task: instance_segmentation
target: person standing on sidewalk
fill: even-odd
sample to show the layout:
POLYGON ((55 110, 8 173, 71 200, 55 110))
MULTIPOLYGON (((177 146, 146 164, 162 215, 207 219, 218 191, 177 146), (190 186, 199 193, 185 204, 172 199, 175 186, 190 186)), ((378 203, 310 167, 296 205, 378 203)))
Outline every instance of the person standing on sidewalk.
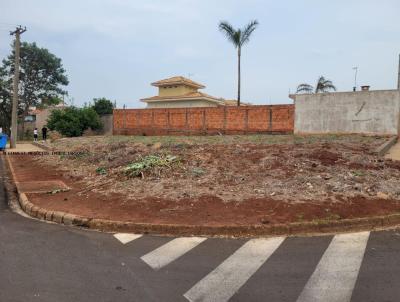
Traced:
POLYGON ((34 141, 36 142, 38 138, 38 129, 36 128, 35 127, 33 132, 34 136, 34 141))
POLYGON ((45 126, 43 126, 42 130, 41 128, 42 134, 42 138, 45 143, 47 139, 47 127, 45 126))

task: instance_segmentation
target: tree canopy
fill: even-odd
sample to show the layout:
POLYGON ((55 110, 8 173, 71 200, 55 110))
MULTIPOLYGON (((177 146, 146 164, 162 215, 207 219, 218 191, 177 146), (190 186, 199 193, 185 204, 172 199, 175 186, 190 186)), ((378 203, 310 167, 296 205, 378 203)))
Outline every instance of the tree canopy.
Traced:
POLYGON ((253 20, 243 28, 235 29, 231 24, 226 21, 221 21, 219 24, 219 29, 234 46, 237 50, 238 60, 238 86, 237 105, 240 106, 241 92, 241 50, 244 44, 248 43, 250 41, 250 37, 255 30, 259 24, 257 20, 253 20))
POLYGON ((258 26, 258 22, 257 20, 253 20, 243 28, 241 29, 234 29, 232 25, 226 21, 221 21, 219 25, 219 28, 222 33, 224 33, 227 38, 237 49, 241 48, 244 44, 248 43, 251 35, 257 27, 258 26))
POLYGON ((4 132, 9 133, 10 126, 11 122, 11 94, 10 89, 8 89, 9 84, 6 81, 4 75, 4 71, 0 69, 0 127, 2 127, 4 132))
MULTIPOLYGON (((22 42, 20 50, 20 71, 19 94, 19 113, 22 117, 26 116, 31 106, 46 106, 46 102, 52 103, 61 96, 67 93, 63 90, 63 86, 69 85, 65 70, 62 65, 61 59, 57 57, 46 49, 38 47, 35 43, 22 42)), ((6 107, 4 112, 1 113, 0 122, 4 119, 4 126, 9 126, 11 108, 12 86, 12 81, 14 73, 15 54, 13 49, 11 54, 3 60, 0 69, 0 107, 6 107)))
POLYGON ((331 80, 325 79, 325 77, 321 76, 318 79, 315 89, 312 85, 305 83, 298 85, 296 93, 322 93, 332 91, 336 91, 336 87, 333 84, 331 80))
POLYGON ((93 99, 94 103, 92 106, 92 108, 96 111, 98 115, 101 115, 112 114, 113 112, 114 107, 113 102, 105 98, 95 98, 93 99))
POLYGON ((46 98, 41 100, 40 104, 37 105, 37 108, 43 109, 46 108, 53 106, 55 106, 63 103, 63 100, 60 98, 56 96, 54 97, 46 98))

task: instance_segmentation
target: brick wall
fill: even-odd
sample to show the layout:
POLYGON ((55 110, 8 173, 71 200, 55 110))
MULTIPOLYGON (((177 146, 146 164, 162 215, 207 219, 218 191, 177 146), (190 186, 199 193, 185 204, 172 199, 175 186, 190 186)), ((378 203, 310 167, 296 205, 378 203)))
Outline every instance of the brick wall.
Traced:
POLYGON ((217 133, 228 134, 263 133, 292 133, 294 126, 294 105, 274 105, 266 106, 257 106, 194 108, 144 109, 115 109, 113 115, 113 135, 186 135, 217 134, 217 133))

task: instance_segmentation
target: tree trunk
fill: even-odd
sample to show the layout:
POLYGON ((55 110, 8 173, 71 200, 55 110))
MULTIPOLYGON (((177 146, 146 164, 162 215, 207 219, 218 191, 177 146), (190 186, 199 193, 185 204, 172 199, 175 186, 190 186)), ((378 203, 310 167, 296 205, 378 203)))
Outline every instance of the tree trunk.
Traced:
POLYGON ((26 110, 24 110, 22 114, 22 120, 19 121, 23 124, 21 124, 21 132, 23 133, 19 134, 22 136, 20 136, 21 140, 27 139, 25 137, 25 118, 28 114, 28 111, 26 110))
POLYGON ((240 102, 241 86, 241 47, 239 47, 238 50, 238 93, 237 102, 237 106, 240 106, 240 102))

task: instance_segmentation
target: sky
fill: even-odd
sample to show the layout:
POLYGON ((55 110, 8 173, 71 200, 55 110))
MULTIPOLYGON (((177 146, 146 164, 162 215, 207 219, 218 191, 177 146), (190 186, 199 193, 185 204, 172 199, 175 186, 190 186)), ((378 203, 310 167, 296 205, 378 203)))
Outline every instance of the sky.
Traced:
POLYGON ((320 74, 333 81, 339 91, 350 91, 354 85, 354 66, 358 67, 358 85, 370 85, 372 89, 394 89, 397 84, 397 73, 400 48, 399 0, 273 0, 56 0, 0 0, 0 59, 4 58, 9 53, 12 39, 9 33, 18 24, 28 27, 21 41, 34 42, 61 58, 70 82, 67 88, 70 101, 79 106, 95 98, 104 97, 117 101, 117 107, 140 108, 146 105, 138 100, 158 94, 157 89, 151 86, 151 82, 177 75, 186 76, 205 85, 204 92, 217 97, 235 100, 237 88, 237 57, 235 49, 218 29, 219 21, 228 21, 235 27, 242 27, 255 18, 260 24, 242 51, 242 101, 258 104, 279 104, 290 103, 289 92, 295 92, 297 85, 303 83, 315 84, 320 74))

